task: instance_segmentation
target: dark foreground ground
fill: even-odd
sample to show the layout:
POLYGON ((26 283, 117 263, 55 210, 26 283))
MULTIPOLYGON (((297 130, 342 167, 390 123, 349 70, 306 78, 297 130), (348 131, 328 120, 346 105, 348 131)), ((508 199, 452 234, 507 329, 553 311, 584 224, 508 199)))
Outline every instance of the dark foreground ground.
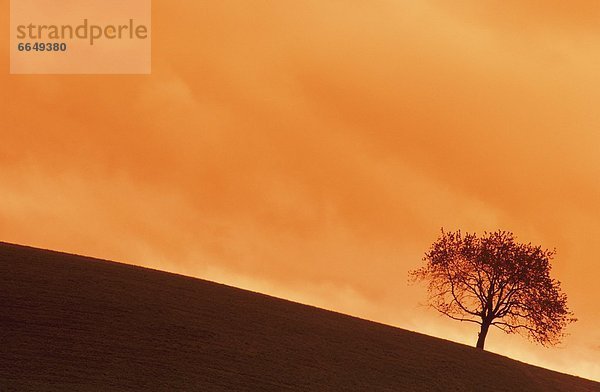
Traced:
POLYGON ((185 390, 204 391, 578 391, 600 391, 600 384, 528 365, 466 346, 355 318, 202 280, 121 264, 8 244, 0 243, 0 391, 95 391, 146 390, 165 391, 185 390))

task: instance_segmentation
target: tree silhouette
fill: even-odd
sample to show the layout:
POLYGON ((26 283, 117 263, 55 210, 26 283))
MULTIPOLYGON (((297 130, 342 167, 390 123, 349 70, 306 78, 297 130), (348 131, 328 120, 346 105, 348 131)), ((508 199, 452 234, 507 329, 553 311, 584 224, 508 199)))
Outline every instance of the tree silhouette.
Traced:
POLYGON ((564 335, 566 325, 576 320, 568 309, 566 295, 560 291, 560 282, 550 277, 550 262, 556 253, 531 244, 516 243, 513 233, 499 230, 479 237, 475 234, 456 232, 446 232, 442 229, 441 235, 424 255, 425 266, 409 272, 414 281, 428 281, 428 304, 444 315, 456 320, 475 323, 480 325, 476 348, 483 349, 490 325, 496 327, 509 334, 522 333, 532 340, 544 346, 558 344, 564 335))

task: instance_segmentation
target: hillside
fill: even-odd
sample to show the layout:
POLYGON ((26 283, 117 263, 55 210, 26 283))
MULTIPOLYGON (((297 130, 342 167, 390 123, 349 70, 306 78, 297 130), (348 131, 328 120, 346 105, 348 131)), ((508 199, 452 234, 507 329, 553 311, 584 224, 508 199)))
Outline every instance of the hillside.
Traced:
POLYGON ((480 352, 470 347, 364 320, 206 281, 128 265, 9 244, 0 243, 0 330, 1 338, 0 367, 0 391, 117 391, 121 390, 278 391, 600 391, 600 384, 521 363, 492 353, 480 352))

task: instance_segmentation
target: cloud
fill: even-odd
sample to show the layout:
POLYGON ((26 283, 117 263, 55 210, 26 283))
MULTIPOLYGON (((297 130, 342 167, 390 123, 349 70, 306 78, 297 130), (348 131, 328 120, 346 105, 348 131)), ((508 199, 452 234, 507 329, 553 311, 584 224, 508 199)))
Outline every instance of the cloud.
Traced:
POLYGON ((600 198, 597 103, 600 97, 599 50, 597 25, 577 22, 580 15, 594 16, 589 2, 570 3, 570 13, 563 14, 559 3, 523 3, 497 3, 462 2, 460 7, 441 3, 351 2, 254 3, 224 2, 158 2, 154 2, 152 76, 0 76, 2 142, 0 146, 0 237, 5 240, 94 255, 214 279, 470 343, 475 333, 416 306, 424 294, 420 287, 406 287, 406 272, 416 266, 441 227, 476 231, 510 228, 522 239, 559 249, 554 272, 562 282, 580 322, 573 326, 567 349, 543 353, 523 342, 491 335, 489 344, 495 351, 598 379, 588 344, 597 337, 598 314, 588 300, 597 296, 595 278, 600 212, 595 206, 600 198))

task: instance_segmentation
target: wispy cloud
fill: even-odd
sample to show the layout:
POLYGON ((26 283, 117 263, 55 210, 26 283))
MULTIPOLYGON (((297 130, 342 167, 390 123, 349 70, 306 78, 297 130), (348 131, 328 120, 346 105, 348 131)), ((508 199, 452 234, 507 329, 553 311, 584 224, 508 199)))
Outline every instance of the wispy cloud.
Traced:
POLYGON ((559 249, 554 272, 561 281, 579 318, 564 349, 544 352, 522 341, 490 336, 489 347, 499 352, 600 380, 596 353, 588 343, 598 339, 599 316, 591 298, 598 298, 596 259, 600 229, 600 172, 598 104, 600 93, 598 24, 590 22, 599 13, 593 2, 571 2, 566 13, 562 3, 516 2, 464 2, 451 8, 442 2, 275 2, 247 4, 239 2, 154 2, 153 76, 34 77, 1 75, 0 230, 1 239, 133 262, 236 284, 470 343, 475 333, 415 306, 424 295, 420 287, 406 287, 406 271, 416 266, 441 226, 471 230, 510 228, 521 238, 559 249))

